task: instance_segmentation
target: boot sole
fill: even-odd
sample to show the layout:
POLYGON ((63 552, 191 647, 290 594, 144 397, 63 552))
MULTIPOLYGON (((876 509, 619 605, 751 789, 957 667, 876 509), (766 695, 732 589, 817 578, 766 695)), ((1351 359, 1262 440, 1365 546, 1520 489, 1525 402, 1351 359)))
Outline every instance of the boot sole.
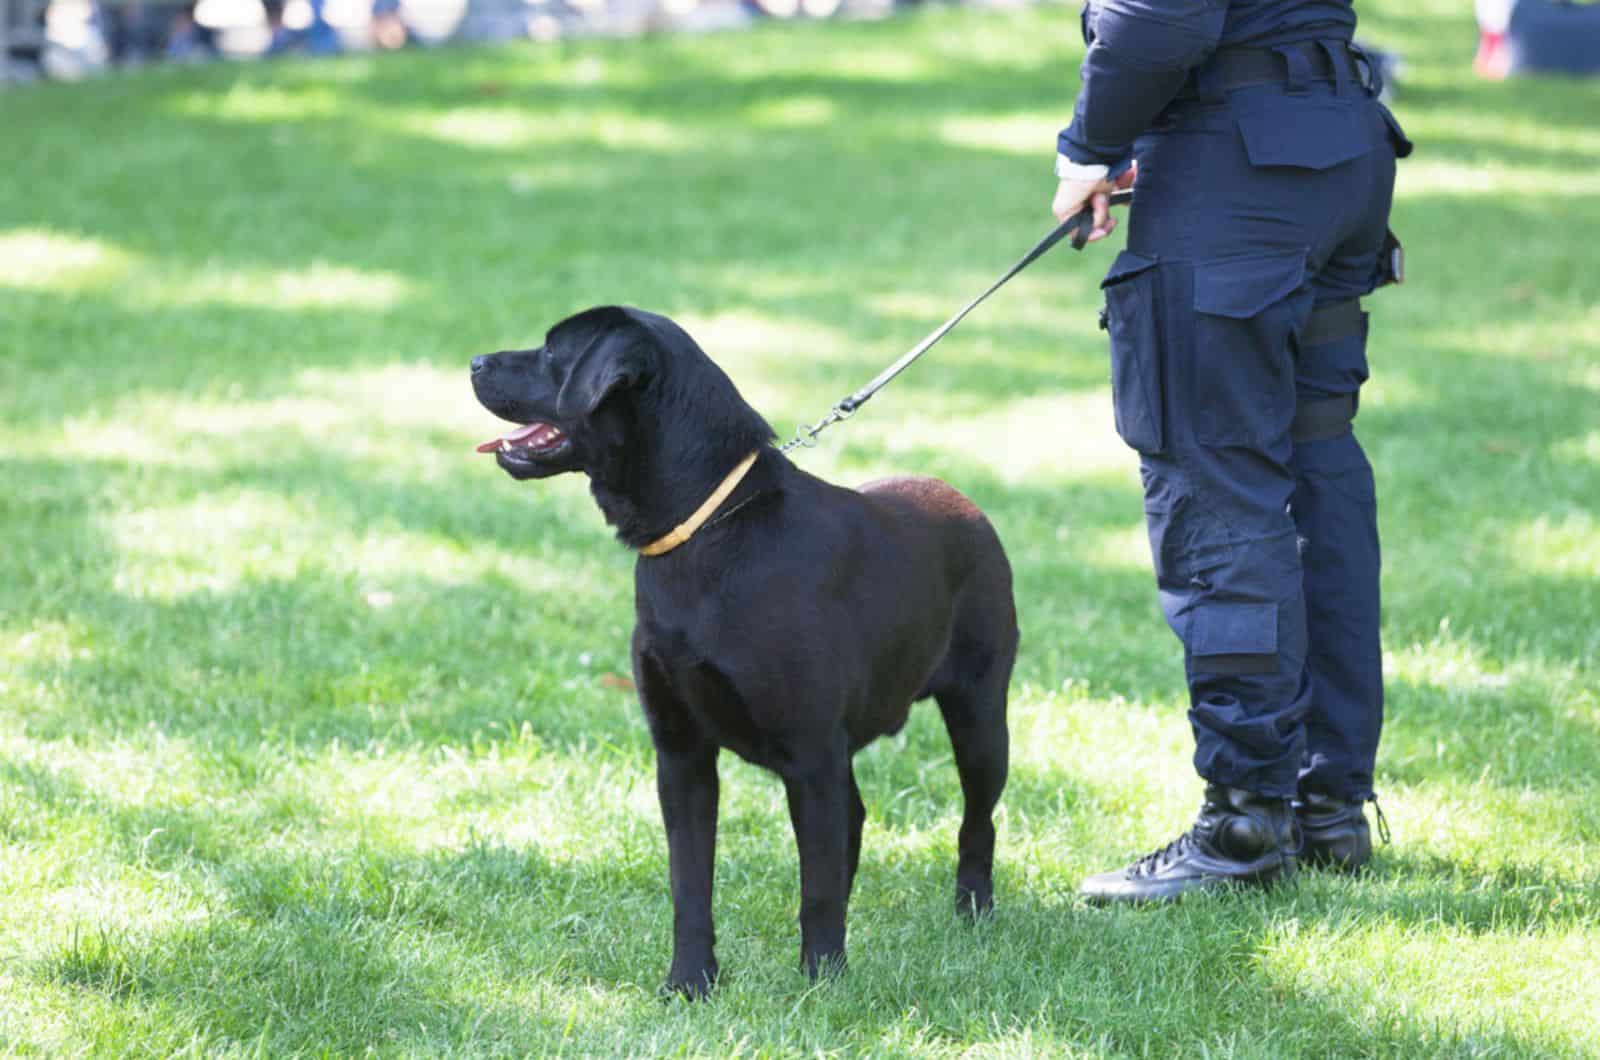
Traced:
POLYGON ((1224 890, 1235 887, 1268 890, 1280 882, 1295 875, 1297 869, 1296 858, 1285 857, 1259 862, 1238 874, 1197 876, 1120 892, 1113 891, 1097 892, 1084 890, 1080 892, 1090 904, 1102 906, 1116 904, 1156 904, 1169 903, 1192 893, 1224 890))

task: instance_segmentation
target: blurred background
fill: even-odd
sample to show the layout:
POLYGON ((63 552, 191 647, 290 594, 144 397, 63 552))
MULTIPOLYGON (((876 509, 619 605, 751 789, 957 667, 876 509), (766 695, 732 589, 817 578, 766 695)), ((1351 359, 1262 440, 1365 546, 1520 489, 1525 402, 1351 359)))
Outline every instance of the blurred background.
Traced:
MULTIPOLYGON (((624 35, 671 30, 693 32, 739 28, 758 20, 833 16, 876 17, 923 0, 0 0, 0 29, 5 76, 17 81, 39 77, 74 78, 111 66, 265 56, 297 52, 319 55, 440 43, 524 39, 546 40, 575 35, 624 35)), ((985 5, 1011 6, 1024 0, 978 0, 985 5)))
MULTIPOLYGON (((926 0, 0 0, 0 83, 45 77, 76 78, 107 67, 280 55, 291 52, 330 56, 347 50, 392 49, 452 41, 547 40, 576 35, 626 35, 664 31, 700 32, 738 28, 768 18, 878 17, 926 0)), ((1479 36, 1473 69, 1490 80, 1539 72, 1600 73, 1600 5, 1572 0, 1475 0, 1479 36)), ((965 0, 978 6, 1011 7, 1030 0, 965 0)))

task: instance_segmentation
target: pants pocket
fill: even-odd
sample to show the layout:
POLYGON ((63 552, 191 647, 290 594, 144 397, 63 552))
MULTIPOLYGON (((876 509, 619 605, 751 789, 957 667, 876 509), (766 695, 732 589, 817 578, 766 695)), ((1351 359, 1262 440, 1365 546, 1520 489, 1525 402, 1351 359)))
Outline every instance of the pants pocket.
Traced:
POLYGON ((1295 363, 1291 340, 1309 315, 1314 295, 1305 285, 1306 252, 1302 248, 1195 263, 1194 270, 1193 414, 1191 418, 1197 442, 1208 445, 1267 446, 1286 435, 1295 411, 1295 363))
POLYGON ((1143 453, 1162 453, 1165 448, 1162 390, 1162 310, 1159 286, 1160 274, 1156 260, 1124 250, 1116 259, 1102 284, 1106 302, 1105 320, 1109 335, 1115 429, 1128 446, 1143 453))
POLYGON ((1278 667, 1278 606, 1271 603, 1234 603, 1206 602, 1194 607, 1189 617, 1187 633, 1184 639, 1190 655, 1190 667, 1193 671, 1214 674, 1273 673, 1278 667))

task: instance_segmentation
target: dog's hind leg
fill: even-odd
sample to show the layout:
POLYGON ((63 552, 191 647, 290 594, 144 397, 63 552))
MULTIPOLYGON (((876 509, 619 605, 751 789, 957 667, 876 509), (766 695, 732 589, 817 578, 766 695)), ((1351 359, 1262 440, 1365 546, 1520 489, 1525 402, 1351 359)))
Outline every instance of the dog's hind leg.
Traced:
POLYGON ((852 836, 859 838, 859 827, 852 827, 851 801, 854 787, 845 735, 841 731, 830 747, 808 754, 807 759, 782 771, 799 854, 801 894, 802 965, 812 979, 831 968, 842 968, 845 961, 846 910, 854 860, 852 836))
POLYGON ((934 693, 952 743, 964 799, 964 814, 959 833, 956 902, 958 911, 972 916, 989 910, 993 907, 992 873, 995 839, 992 815, 1008 777, 1009 735, 1006 720, 1006 700, 1011 660, 993 660, 981 680, 970 686, 954 685, 934 693))

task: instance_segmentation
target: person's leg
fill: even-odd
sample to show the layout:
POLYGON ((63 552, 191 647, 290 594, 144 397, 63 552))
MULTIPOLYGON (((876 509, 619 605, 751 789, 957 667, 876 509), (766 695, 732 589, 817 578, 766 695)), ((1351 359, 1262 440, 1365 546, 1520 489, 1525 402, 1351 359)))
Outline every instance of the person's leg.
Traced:
MULTIPOLYGON (((1306 718, 1311 706, 1307 604, 1299 531, 1288 511, 1297 487, 1291 434, 1297 412, 1295 352, 1318 296, 1314 282, 1351 223, 1348 193, 1362 182, 1360 161, 1329 162, 1321 148, 1337 148, 1359 160, 1365 142, 1312 144, 1305 166, 1254 163, 1230 110, 1201 107, 1179 113, 1166 131, 1143 142, 1128 249, 1115 263, 1105 282, 1117 429, 1141 457, 1152 551, 1163 612, 1184 646, 1197 770, 1208 783, 1205 805, 1193 829, 1166 848, 1122 870, 1086 880, 1085 894, 1104 899, 1153 899, 1228 881, 1264 882, 1294 869, 1296 846, 1288 800, 1295 795, 1306 750, 1306 718)), ((1298 120, 1297 104, 1282 100, 1285 121, 1298 120)), ((1329 135, 1351 133, 1335 122, 1329 135)))
POLYGON ((1287 509, 1294 490, 1290 426, 1295 414, 1293 338, 1311 312, 1304 248, 1195 261, 1129 251, 1120 256, 1106 282, 1117 428, 1141 453, 1146 516, 1162 611, 1183 645, 1197 770, 1208 783, 1205 804, 1194 826, 1175 842, 1126 868, 1085 880, 1084 893, 1096 900, 1157 900, 1226 882, 1265 883, 1294 870, 1291 806, 1305 749, 1303 721, 1308 704, 1306 615, 1297 534, 1287 509))
POLYGON ((1380 551, 1373 472, 1352 427, 1361 387, 1369 375, 1366 349, 1369 321, 1358 300, 1378 283, 1395 171, 1393 143, 1383 143, 1360 165, 1365 190, 1347 235, 1313 279, 1317 308, 1297 340, 1297 418, 1293 426, 1295 490, 1290 509, 1301 539, 1310 649, 1307 662, 1312 693, 1306 720, 1307 754, 1299 779, 1297 809, 1307 862, 1356 869, 1370 858, 1371 839, 1361 804, 1374 797, 1373 776, 1384 706, 1380 629, 1380 551))
POLYGON ((1290 508, 1301 543, 1309 640, 1308 665, 1312 694, 1306 719, 1307 753, 1298 784, 1298 791, 1358 802, 1370 798, 1383 705, 1379 611, 1380 552, 1373 471, 1348 419, 1355 409, 1356 387, 1365 375, 1365 316, 1349 301, 1322 302, 1313 318, 1312 339, 1323 338, 1313 328, 1321 317, 1349 317, 1342 334, 1300 345, 1300 407, 1307 411, 1295 436, 1292 464, 1295 486, 1290 508))

